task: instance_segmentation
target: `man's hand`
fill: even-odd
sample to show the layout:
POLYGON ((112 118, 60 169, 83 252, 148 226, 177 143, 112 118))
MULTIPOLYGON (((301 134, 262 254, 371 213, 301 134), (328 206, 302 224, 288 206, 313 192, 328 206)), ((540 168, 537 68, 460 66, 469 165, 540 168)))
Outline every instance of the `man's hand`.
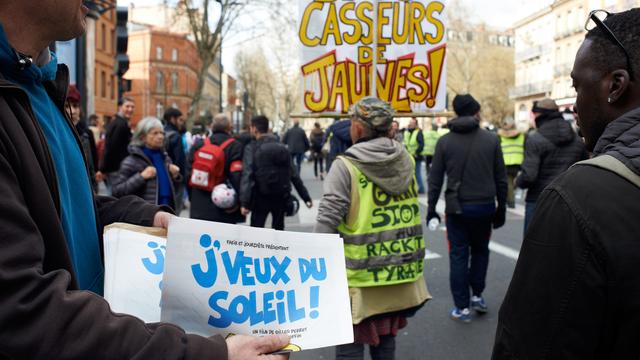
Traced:
POLYGON ((428 223, 434 218, 438 220, 438 222, 442 223, 441 219, 437 212, 435 211, 429 210, 427 214, 426 221, 428 223))
POLYGON ((280 350, 289 344, 290 338, 285 335, 276 335, 260 337, 255 337, 243 335, 235 335, 226 340, 228 351, 228 360, 285 360, 289 358, 289 354, 277 355, 265 355, 280 350))
POLYGON ((241 213, 243 216, 247 216, 251 211, 251 210, 244 207, 241 207, 241 213))
POLYGON ((151 179, 155 177, 157 172, 156 171, 155 167, 151 166, 148 166, 140 173, 142 177, 146 180, 147 180, 151 179))
POLYGON ((95 179, 96 183, 99 183, 105 180, 106 177, 102 172, 98 171, 95 175, 95 179))
POLYGON ((171 175, 174 179, 179 176, 180 170, 180 169, 177 165, 173 164, 169 165, 169 171, 171 175))
POLYGON ((505 224, 506 220, 506 207, 503 205, 500 206, 499 205, 493 218, 493 229, 497 229, 501 227, 505 224))
POLYGON ((175 216, 171 214, 166 212, 160 211, 155 214, 153 223, 153 227, 158 227, 166 229, 168 228, 169 222, 169 221, 175 216))
POLYGON ((313 201, 311 200, 305 203, 308 208, 312 208, 313 206, 313 201))

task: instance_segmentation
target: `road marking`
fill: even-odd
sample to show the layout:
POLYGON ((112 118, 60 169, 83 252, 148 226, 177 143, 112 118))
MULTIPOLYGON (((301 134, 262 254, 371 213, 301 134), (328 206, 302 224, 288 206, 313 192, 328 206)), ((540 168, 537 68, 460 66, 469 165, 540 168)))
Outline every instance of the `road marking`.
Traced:
POLYGON ((494 252, 507 257, 514 260, 518 260, 519 255, 519 251, 516 250, 501 244, 491 241, 489 244, 489 249, 494 252))
POLYGON ((426 250, 424 260, 438 259, 443 257, 439 254, 431 251, 427 249, 426 250))

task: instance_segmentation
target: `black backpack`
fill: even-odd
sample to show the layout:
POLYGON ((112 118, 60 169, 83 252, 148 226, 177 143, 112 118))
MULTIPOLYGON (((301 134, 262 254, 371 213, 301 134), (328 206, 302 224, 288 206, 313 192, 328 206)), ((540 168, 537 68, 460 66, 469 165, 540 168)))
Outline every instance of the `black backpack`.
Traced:
POLYGON ((291 193, 291 156, 286 146, 278 142, 263 142, 257 144, 254 154, 255 181, 257 185, 258 192, 263 195, 281 195, 291 193))

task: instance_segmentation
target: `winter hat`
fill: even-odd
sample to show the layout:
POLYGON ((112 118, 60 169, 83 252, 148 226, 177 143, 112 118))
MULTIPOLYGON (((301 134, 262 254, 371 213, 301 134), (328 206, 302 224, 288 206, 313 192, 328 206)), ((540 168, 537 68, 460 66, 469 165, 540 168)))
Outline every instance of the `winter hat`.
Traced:
POLYGON ((555 101, 549 98, 545 98, 545 99, 537 101, 535 101, 532 108, 532 112, 537 113, 543 113, 558 112, 559 108, 555 101))
POLYGON ((479 103, 469 94, 463 95, 456 95, 453 101, 453 106, 455 113, 459 116, 471 116, 475 115, 479 112, 481 107, 479 103))
POLYGON ((391 125, 395 112, 389 103, 381 100, 375 97, 364 97, 350 108, 349 114, 355 117, 365 123, 372 129, 379 133, 383 133, 388 131, 391 125))
POLYGON ((75 85, 70 85, 68 89, 67 98, 68 101, 76 103, 80 103, 81 101, 81 97, 80 93, 75 85))

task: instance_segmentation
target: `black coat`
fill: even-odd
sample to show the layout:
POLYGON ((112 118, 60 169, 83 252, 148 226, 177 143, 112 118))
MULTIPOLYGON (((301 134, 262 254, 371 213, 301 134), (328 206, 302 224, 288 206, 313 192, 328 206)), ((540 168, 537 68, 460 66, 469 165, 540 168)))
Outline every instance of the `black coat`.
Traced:
MULTIPOLYGON (((224 210, 220 209, 212 202, 211 193, 197 188, 191 188, 191 194, 190 217, 196 219, 228 223, 244 222, 244 217, 240 213, 240 209, 232 213, 228 213, 224 210)), ((231 172, 231 165, 233 162, 242 161, 243 149, 243 144, 236 140, 227 146, 224 150, 225 161, 224 170, 225 178, 238 194, 240 193, 240 187, 242 170, 231 172)), ((204 145, 204 140, 198 140, 191 148, 187 161, 188 167, 186 175, 190 177, 191 170, 196 151, 204 145)), ((210 143, 220 146, 231 137, 229 134, 222 132, 214 132, 210 137, 210 143)))
POLYGON ((185 151, 182 139, 182 135, 178 129, 171 123, 167 123, 164 128, 165 134, 165 149, 168 155, 171 159, 173 163, 180 168, 180 173, 184 179, 187 173, 187 163, 185 151))
POLYGON ((526 202, 535 202, 542 191, 559 175, 575 163, 587 158, 588 154, 582 141, 577 135, 569 123, 563 118, 561 113, 551 113, 553 114, 539 116, 536 120, 537 129, 528 136, 525 145, 525 155, 520 174, 516 180, 516 186, 528 189, 526 198, 526 202))
POLYGON ((462 180, 458 193, 460 205, 484 204, 493 203, 497 200, 499 208, 505 206, 507 194, 507 183, 506 172, 499 137, 493 133, 480 128, 477 120, 472 117, 462 117, 451 120, 448 125, 451 132, 438 139, 428 180, 428 202, 430 211, 435 211, 442 187, 445 173, 450 179, 460 173, 467 155, 468 142, 474 141, 464 168, 462 180))
POLYGON ((285 134, 282 142, 286 144, 291 154, 300 154, 304 153, 310 149, 309 141, 303 129, 298 126, 300 125, 296 125, 288 130, 285 134))
MULTIPOLYGON (((93 359, 128 358, 137 356, 144 358, 193 359, 203 356, 211 358, 226 358, 226 347, 223 338, 209 339, 187 334, 176 326, 164 324, 146 324, 132 316, 112 313, 107 302, 100 296, 88 291, 79 291, 62 223, 56 172, 47 141, 39 122, 34 118, 28 95, 19 87, 0 76, 0 204, 0 359, 89 358, 93 359)), ((120 221, 151 227, 156 212, 161 209, 134 197, 121 198, 95 197, 96 226, 100 239, 105 225, 120 221)), ((68 83, 68 71, 65 65, 60 65, 56 81, 45 85, 48 92, 62 113, 68 83)), ((73 126, 67 118, 67 126, 73 126)))
POLYGON ((105 148, 100 171, 106 174, 118 171, 120 167, 121 162, 129 155, 128 148, 132 135, 127 120, 119 115, 116 115, 106 128, 105 139, 105 148))
MULTIPOLYGON (((114 179, 112 186, 112 190, 113 196, 118 197, 129 195, 135 195, 152 204, 158 204, 159 189, 158 180, 158 176, 148 179, 144 179, 141 174, 144 169, 150 166, 154 166, 152 162, 144 153, 141 146, 129 146, 129 153, 131 154, 124 159, 114 179)), ((175 202, 175 190, 177 186, 182 180, 182 175, 172 179, 169 167, 172 163, 171 159, 165 152, 164 156, 165 164, 165 170, 172 181, 170 182, 172 194, 172 207, 175 202)))
MULTIPOLYGON (((640 325, 640 224, 640 188, 612 172, 592 166, 576 166, 561 175, 543 191, 537 203, 536 211, 528 229, 510 286, 500 311, 493 359, 638 359, 640 355, 638 340, 640 325)), ((594 155, 613 155, 640 176, 640 108, 608 125, 596 146, 594 155)))

